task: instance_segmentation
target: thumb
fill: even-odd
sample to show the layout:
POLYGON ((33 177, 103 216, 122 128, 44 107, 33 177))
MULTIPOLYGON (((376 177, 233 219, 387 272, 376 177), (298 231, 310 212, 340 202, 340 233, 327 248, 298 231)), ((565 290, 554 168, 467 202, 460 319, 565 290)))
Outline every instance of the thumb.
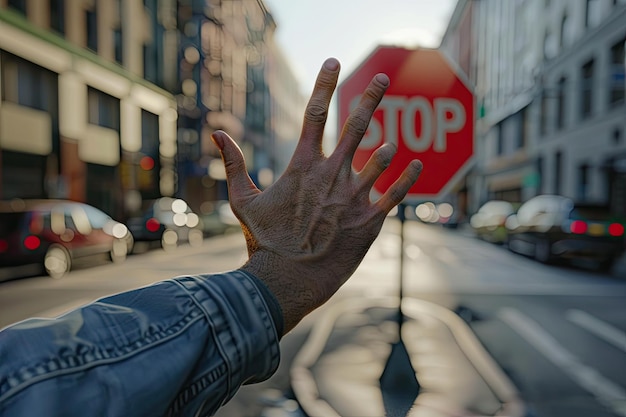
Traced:
POLYGON ((248 174, 243 154, 240 148, 237 144, 229 135, 219 129, 211 135, 213 141, 219 149, 225 166, 229 194, 231 201, 249 196, 260 192, 248 174))

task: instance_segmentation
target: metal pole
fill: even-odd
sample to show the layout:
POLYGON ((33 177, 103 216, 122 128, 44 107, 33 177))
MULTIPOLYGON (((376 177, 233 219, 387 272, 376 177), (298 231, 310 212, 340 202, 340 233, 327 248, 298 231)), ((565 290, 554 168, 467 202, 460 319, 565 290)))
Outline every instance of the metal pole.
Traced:
POLYGON ((406 207, 404 203, 400 203, 397 208, 398 208, 398 212, 397 216, 400 221, 400 243, 399 266, 399 297, 398 312, 398 316, 399 332, 404 318, 402 310, 403 290, 404 254, 405 252, 404 248, 405 244, 404 237, 404 233, 405 213, 406 207))

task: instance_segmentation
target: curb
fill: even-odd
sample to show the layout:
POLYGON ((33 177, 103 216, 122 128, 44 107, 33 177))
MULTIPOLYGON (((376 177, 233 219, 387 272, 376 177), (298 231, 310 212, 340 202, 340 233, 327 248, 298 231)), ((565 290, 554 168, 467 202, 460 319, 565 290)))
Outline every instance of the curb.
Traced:
MULTIPOLYGON (((402 310, 408 321, 436 320, 447 327, 464 356, 501 404, 499 411, 491 416, 522 417, 526 415, 526 408, 516 388, 496 363, 486 351, 465 322, 453 312, 436 304, 416 299, 403 299, 402 310)), ((336 322, 342 315, 363 310, 371 307, 398 308, 398 297, 386 297, 373 299, 350 299, 341 301, 329 308, 314 325, 309 336, 294 359, 290 370, 291 384, 295 397, 308 416, 340 417, 339 413, 321 396, 311 368, 321 356, 334 328, 336 322)), ((466 410, 451 410, 441 406, 444 402, 435 395, 419 394, 412 408, 419 408, 423 412, 431 411, 433 415, 446 416, 477 415, 466 410)), ((421 416, 429 414, 417 413, 421 416)))

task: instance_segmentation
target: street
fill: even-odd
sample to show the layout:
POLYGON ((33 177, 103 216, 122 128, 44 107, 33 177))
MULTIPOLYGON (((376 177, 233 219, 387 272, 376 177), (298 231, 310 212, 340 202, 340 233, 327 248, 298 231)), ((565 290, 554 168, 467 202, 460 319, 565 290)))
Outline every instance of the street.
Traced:
MULTIPOLYGON (((463 230, 453 230, 407 221, 404 226, 405 252, 403 291, 406 297, 425 300, 453 310, 467 322, 484 347, 516 386, 533 417, 626 416, 626 317, 623 313, 626 297, 626 281, 590 270, 561 266, 547 266, 511 253, 502 247, 479 241, 463 230)), ((31 316, 51 317, 99 297, 179 275, 221 271, 239 266, 245 257, 244 238, 238 233, 205 240, 202 247, 182 246, 172 253, 157 249, 131 256, 122 264, 105 264, 73 271, 59 281, 43 277, 24 278, 0 283, 0 327, 31 316)), ((400 251, 399 222, 389 218, 380 236, 353 277, 329 303, 310 315, 282 340, 282 361, 278 373, 262 384, 244 387, 218 415, 257 416, 262 406, 258 397, 270 398, 277 392, 289 392, 289 368, 292 360, 305 341, 313 323, 334 305, 345 300, 397 295, 399 291, 399 256, 400 251)))

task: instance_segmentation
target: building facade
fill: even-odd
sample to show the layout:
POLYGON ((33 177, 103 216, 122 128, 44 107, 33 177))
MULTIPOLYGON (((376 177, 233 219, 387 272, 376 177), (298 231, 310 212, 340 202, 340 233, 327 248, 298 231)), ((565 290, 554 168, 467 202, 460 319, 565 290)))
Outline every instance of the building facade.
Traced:
POLYGON ((175 62, 176 46, 176 22, 169 13, 175 12, 174 1, 138 0, 109 1, 95 0, 0 0, 0 72, 1 76, 0 125, 0 198, 65 198, 90 203, 120 220, 139 209, 142 199, 176 194, 175 158, 177 113, 174 97, 166 90, 176 83, 176 68, 168 63, 175 62))
POLYGON ((468 75, 475 87, 477 105, 476 144, 477 164, 467 179, 469 194, 469 212, 475 211, 486 200, 495 199, 522 202, 537 194, 560 194, 580 201, 608 204, 616 215, 625 216, 624 159, 626 152, 626 103, 624 99, 624 45, 626 41, 626 2, 622 0, 517 0, 504 2, 496 0, 460 0, 440 47, 459 63, 469 55, 468 75), (471 27, 469 33, 459 16, 471 15, 471 27), (461 46, 458 39, 466 36, 470 40, 461 46))
POLYGON ((216 147, 211 144, 210 134, 219 128, 229 133, 242 148, 251 177, 261 187, 269 186, 285 166, 282 156, 286 149, 293 149, 300 133, 294 134, 293 124, 301 122, 302 113, 298 114, 296 123, 294 112, 303 107, 296 81, 273 36, 277 24, 262 0, 180 0, 178 13, 181 32, 180 57, 180 90, 175 92, 179 110, 178 140, 179 180, 181 184, 181 196, 189 202, 192 208, 204 212, 211 209, 214 201, 228 199, 222 161, 216 147))

